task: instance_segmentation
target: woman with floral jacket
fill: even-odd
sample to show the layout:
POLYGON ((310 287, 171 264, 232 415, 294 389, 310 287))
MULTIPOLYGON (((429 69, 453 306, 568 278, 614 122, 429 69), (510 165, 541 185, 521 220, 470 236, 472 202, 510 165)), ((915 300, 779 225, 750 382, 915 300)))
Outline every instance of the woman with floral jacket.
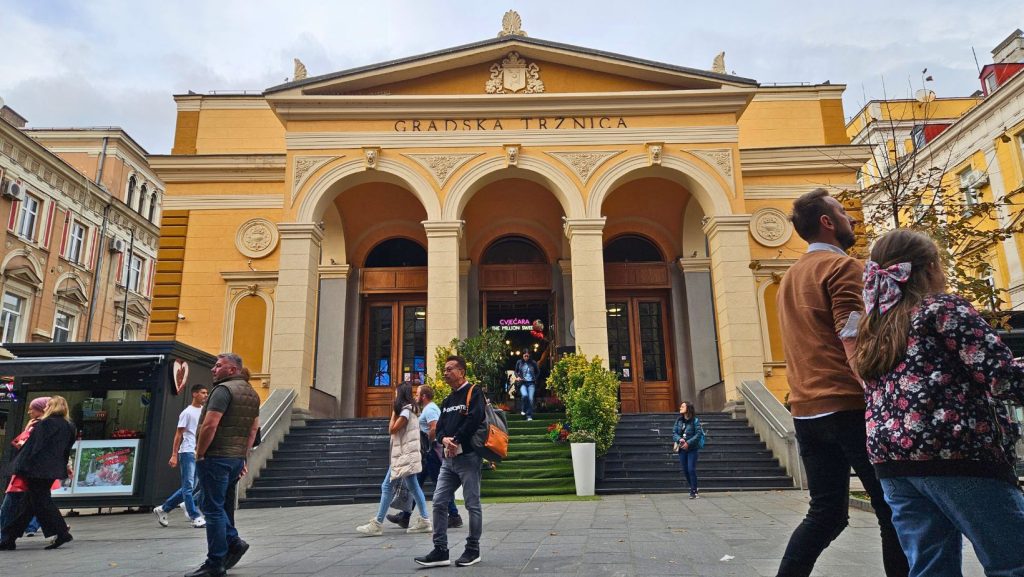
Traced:
POLYGON ((971 541, 987 576, 1024 575, 1024 497, 1016 484, 1014 444, 1019 435, 1016 425, 1010 421, 1004 402, 1024 404, 1024 368, 967 300, 945 292, 945 277, 936 244, 926 235, 907 230, 893 230, 874 243, 864 276, 865 315, 860 322, 855 364, 866 385, 868 452, 893 512, 893 522, 911 566, 910 576, 961 576, 963 535, 971 541))

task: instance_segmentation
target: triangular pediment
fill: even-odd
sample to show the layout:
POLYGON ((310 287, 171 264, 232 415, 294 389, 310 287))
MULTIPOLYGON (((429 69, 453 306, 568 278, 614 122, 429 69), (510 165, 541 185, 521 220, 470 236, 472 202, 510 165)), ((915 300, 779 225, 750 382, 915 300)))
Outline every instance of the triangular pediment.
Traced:
POLYGON ((519 36, 507 36, 412 57, 305 79, 273 87, 265 91, 269 99, 305 96, 409 96, 513 94, 536 93, 592 93, 699 90, 756 88, 757 82, 750 79, 519 36), (542 84, 541 90, 531 90, 538 81, 542 84))
POLYGON ((68 302, 78 306, 83 307, 88 304, 88 297, 85 292, 84 288, 76 281, 71 282, 67 282, 68 287, 57 289, 56 294, 60 300, 68 302))

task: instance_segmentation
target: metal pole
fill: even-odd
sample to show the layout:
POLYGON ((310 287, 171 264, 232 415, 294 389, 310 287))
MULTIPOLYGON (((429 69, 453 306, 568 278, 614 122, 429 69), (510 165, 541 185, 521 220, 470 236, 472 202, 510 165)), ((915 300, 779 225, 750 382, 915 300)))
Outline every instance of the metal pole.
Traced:
MULTIPOLYGON (((130 229, 130 242, 126 260, 127 264, 125 288, 125 298, 122 316, 122 324, 119 341, 124 341, 127 318, 128 302, 130 294, 130 289, 129 284, 131 277, 134 236, 135 229, 134 227, 130 229)), ((141 270, 139 272, 141 276, 141 270)))

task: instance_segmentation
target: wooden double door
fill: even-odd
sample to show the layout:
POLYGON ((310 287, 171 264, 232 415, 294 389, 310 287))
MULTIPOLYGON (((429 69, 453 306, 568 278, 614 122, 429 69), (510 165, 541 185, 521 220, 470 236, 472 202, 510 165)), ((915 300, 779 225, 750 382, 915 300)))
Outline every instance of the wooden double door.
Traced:
POLYGON ((621 413, 659 412, 672 412, 677 409, 676 388, 673 367, 670 313, 667 296, 658 294, 644 295, 617 295, 613 293, 608 295, 606 308, 609 348, 609 366, 620 378, 620 399, 621 413))
POLYGON ((359 381, 361 394, 361 417, 385 417, 391 414, 394 392, 398 385, 406 380, 421 380, 427 375, 426 326, 426 301, 420 296, 416 298, 367 298, 364 304, 363 329, 363 365, 359 381))

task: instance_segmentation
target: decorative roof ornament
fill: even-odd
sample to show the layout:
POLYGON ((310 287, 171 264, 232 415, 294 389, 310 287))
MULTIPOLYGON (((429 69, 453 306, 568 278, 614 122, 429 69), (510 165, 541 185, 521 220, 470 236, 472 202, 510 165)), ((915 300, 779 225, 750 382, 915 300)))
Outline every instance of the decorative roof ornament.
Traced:
POLYGON ((512 35, 521 36, 529 36, 522 28, 522 20, 519 14, 513 10, 509 10, 504 15, 502 19, 502 29, 497 36, 500 37, 512 35))
POLYGON ((307 78, 308 74, 307 70, 305 66, 298 58, 294 58, 294 72, 292 81, 296 81, 301 80, 307 78))
POLYGON ((713 61, 712 67, 711 71, 715 73, 726 74, 725 61, 725 52, 723 51, 716 55, 713 61))
POLYGON ((527 93, 542 93, 545 89, 544 82, 539 78, 540 70, 536 63, 528 63, 515 51, 509 53, 507 57, 503 59, 500 65, 496 63, 490 67, 490 76, 485 85, 485 92, 489 94, 498 94, 522 92, 527 93))

